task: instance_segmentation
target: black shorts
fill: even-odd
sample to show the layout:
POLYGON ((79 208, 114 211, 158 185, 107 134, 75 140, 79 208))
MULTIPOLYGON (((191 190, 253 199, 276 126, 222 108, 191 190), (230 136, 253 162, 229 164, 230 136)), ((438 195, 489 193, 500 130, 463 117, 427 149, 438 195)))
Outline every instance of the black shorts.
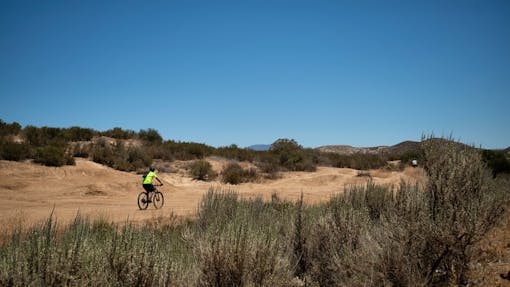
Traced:
POLYGON ((155 190, 155 187, 151 184, 143 184, 143 188, 148 192, 151 192, 155 190))

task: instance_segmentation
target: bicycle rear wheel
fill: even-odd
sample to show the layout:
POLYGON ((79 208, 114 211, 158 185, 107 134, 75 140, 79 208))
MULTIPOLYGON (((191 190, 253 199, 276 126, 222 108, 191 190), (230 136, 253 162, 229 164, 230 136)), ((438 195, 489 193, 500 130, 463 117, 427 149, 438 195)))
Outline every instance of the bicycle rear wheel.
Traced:
POLYGON ((145 210, 148 206, 149 205, 148 200, 148 194, 145 192, 141 192, 138 197, 138 205, 140 210, 145 210))
POLYGON ((152 200, 155 208, 157 209, 161 208, 164 204, 164 197, 162 193, 158 191, 157 190, 154 194, 153 198, 152 200))

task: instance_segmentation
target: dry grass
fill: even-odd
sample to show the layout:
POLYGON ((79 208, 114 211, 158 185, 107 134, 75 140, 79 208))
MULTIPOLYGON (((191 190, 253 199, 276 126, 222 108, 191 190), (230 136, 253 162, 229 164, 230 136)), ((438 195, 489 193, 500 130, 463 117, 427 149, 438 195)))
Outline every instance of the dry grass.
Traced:
POLYGON ((503 279, 500 275, 510 273, 510 205, 502 221, 495 229, 488 233, 486 237, 476 245, 476 247, 474 251, 476 260, 471 265, 471 269, 468 275, 471 282, 477 286, 489 287, 490 286, 510 286, 510 280, 503 279))
POLYGON ((418 168, 410 167, 406 167, 403 172, 405 175, 412 178, 421 179, 425 178, 426 176, 424 169, 422 168, 416 167, 418 168))
POLYGON ((14 230, 21 229, 27 229, 29 225, 28 226, 28 221, 25 212, 22 210, 15 210, 12 215, 0 218, 0 244, 2 244, 9 241, 14 230))
POLYGON ((389 178, 394 174, 391 171, 380 169, 376 170, 371 170, 370 173, 372 177, 383 178, 389 178))

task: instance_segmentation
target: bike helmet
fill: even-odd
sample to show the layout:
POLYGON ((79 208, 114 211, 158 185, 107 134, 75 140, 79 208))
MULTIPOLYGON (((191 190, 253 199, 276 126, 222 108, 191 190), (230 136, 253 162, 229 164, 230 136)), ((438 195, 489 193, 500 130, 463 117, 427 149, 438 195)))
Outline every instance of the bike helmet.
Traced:
POLYGON ((154 173, 155 169, 154 167, 150 167, 149 169, 152 173, 153 171, 154 173))

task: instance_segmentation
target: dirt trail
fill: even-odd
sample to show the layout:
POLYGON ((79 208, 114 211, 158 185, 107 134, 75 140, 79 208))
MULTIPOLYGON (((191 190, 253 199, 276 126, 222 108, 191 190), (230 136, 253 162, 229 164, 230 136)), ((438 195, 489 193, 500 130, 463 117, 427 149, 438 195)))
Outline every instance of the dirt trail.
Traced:
MULTIPOLYGON (((12 224, 22 219, 25 223, 36 223, 48 218, 52 211, 60 222, 67 222, 75 217, 78 212, 93 217, 101 216, 112 222, 143 221, 168 216, 172 213, 179 216, 188 216, 195 213, 200 200, 210 187, 235 190, 242 196, 260 196, 268 200, 274 192, 283 199, 296 200, 303 191, 305 201, 310 203, 326 200, 332 195, 343 191, 345 186, 351 184, 359 184, 367 181, 368 177, 358 177, 358 170, 319 167, 316 173, 294 172, 284 173, 281 179, 273 180, 266 180, 256 183, 248 183, 235 186, 222 184, 218 181, 210 182, 195 181, 188 177, 182 168, 185 164, 181 162, 172 163, 173 169, 172 173, 158 172, 165 185, 161 189, 165 196, 165 206, 160 210, 156 210, 151 206, 148 210, 140 211, 136 205, 137 196, 141 189, 141 176, 134 173, 121 172, 84 159, 76 159, 76 166, 54 167, 47 167, 25 162, 0 161, 0 224, 12 224)), ((401 179, 410 180, 420 177, 421 170, 406 170, 402 172, 372 171, 374 182, 382 184, 397 184, 401 179)), ((220 169, 227 161, 209 158, 216 170, 220 169)))

